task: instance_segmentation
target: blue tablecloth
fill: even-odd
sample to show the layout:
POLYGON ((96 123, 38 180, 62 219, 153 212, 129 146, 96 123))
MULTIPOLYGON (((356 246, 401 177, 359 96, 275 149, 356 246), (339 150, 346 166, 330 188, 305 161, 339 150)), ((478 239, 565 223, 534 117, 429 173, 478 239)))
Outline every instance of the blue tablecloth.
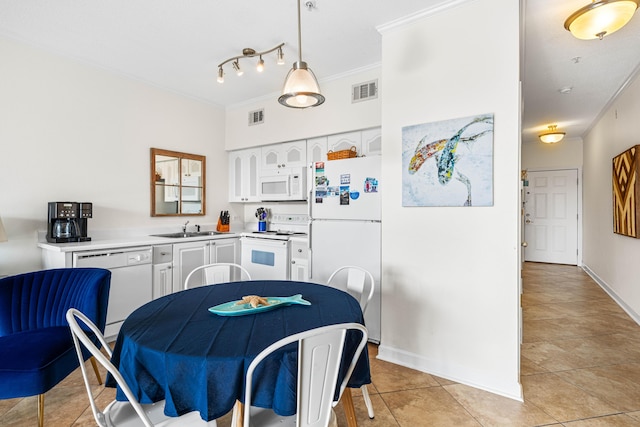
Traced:
MULTIPOLYGON (((243 400, 244 377, 249 364, 258 353, 272 343, 286 336, 325 325, 349 322, 364 323, 359 304, 353 297, 337 289, 322 285, 304 282, 282 281, 245 281, 200 287, 168 295, 144 305, 131 314, 123 324, 115 346, 112 361, 119 369, 134 393, 143 404, 166 399, 165 413, 171 417, 198 410, 204 420, 216 419, 230 411, 236 400, 243 400), (223 303, 241 299, 246 295, 259 295, 269 297, 290 296, 301 293, 303 298, 311 302, 311 306, 291 305, 256 314, 233 317, 219 316, 209 312, 207 308, 223 303)), ((267 364, 259 379, 252 403, 257 406, 271 408, 280 415, 293 415, 296 410, 297 345, 290 345, 285 352, 267 364)), ((349 387, 359 387, 370 382, 370 372, 366 346, 349 382, 349 387)), ((344 373, 356 347, 359 333, 347 338, 342 369, 344 373)), ((127 400, 119 388, 116 399, 127 400)), ((108 376, 107 386, 115 387, 115 381, 108 376)))

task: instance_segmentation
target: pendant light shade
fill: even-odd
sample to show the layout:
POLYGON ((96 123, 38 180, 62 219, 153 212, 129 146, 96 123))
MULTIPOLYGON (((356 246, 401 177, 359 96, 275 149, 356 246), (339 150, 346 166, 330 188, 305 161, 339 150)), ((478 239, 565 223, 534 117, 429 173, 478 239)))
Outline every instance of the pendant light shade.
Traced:
POLYGON ((282 95, 278 98, 278 102, 286 107, 297 108, 307 108, 321 105, 325 101, 325 97, 321 94, 317 80, 313 72, 302 59, 301 34, 300 7, 300 0, 296 0, 298 11, 298 40, 299 54, 298 61, 294 63, 285 80, 282 95))
POLYGON ((285 106, 295 108, 304 108, 316 106, 321 104, 326 100, 320 92, 319 86, 312 70, 308 68, 306 62, 295 62, 293 67, 289 72, 286 78, 283 90, 283 94, 278 99, 279 103, 285 106))
POLYGON ((569 30, 576 38, 586 40, 600 38, 613 33, 621 28, 629 22, 633 16, 640 3, 640 0, 592 0, 592 3, 585 6, 575 12, 565 21, 564 25, 565 29, 569 30))
POLYGON ((539 135, 540 140, 544 143, 551 144, 559 142, 564 138, 565 132, 556 131, 557 125, 548 125, 549 131, 539 135))

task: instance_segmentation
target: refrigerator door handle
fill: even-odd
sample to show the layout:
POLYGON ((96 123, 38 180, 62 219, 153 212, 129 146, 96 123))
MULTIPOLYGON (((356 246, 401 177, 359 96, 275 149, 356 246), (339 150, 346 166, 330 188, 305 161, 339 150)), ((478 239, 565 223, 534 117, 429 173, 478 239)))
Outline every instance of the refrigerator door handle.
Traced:
POLYGON ((307 235, 308 237, 307 242, 308 246, 307 250, 308 262, 308 277, 310 278, 312 277, 313 267, 312 258, 313 260, 312 253, 312 230, 313 220, 311 217, 308 224, 308 231, 307 235))
POLYGON ((309 167, 308 180, 307 180, 309 187, 308 201, 307 205, 308 217, 312 219, 313 218, 312 209, 312 205, 315 199, 313 198, 315 187, 315 180, 313 176, 313 162, 309 167))

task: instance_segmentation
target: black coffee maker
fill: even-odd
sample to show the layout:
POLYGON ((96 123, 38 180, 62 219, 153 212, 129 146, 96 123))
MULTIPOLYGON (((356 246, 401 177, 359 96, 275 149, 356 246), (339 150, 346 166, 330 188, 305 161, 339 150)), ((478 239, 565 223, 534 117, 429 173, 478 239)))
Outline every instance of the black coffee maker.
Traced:
POLYGON ((91 237, 87 237, 87 219, 92 217, 92 203, 86 202, 48 202, 48 228, 46 238, 48 242, 55 243, 64 243, 73 242, 90 241, 91 237))

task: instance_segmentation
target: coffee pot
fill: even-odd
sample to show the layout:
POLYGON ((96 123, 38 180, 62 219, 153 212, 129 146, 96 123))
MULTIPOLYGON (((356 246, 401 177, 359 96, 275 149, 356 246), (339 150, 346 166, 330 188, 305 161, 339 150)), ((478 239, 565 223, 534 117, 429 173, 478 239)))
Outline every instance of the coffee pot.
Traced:
POLYGON ((48 207, 48 220, 47 241, 53 243, 62 243, 86 241, 90 241, 91 237, 87 237, 87 218, 92 218, 92 204, 85 202, 80 203, 76 202, 49 202, 48 207))
POLYGON ((78 235, 78 228, 75 219, 56 219, 53 226, 53 237, 58 238, 70 238, 74 237, 78 235))

